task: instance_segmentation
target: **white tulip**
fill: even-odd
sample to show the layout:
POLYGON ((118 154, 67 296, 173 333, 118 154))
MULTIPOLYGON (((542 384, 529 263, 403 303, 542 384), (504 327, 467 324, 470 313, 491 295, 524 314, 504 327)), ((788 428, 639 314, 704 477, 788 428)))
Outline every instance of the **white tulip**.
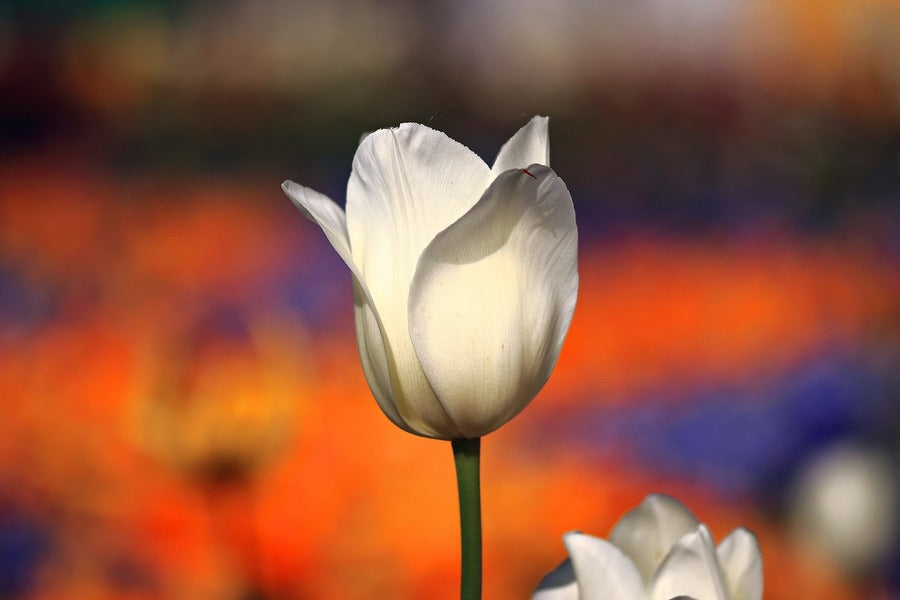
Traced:
POLYGON ((710 532, 682 504, 665 495, 650 495, 636 508, 627 513, 615 526, 608 541, 578 532, 567 533, 563 538, 570 558, 543 579, 533 595, 531 600, 670 600, 674 598, 692 598, 698 600, 761 600, 763 587, 761 554, 754 535, 745 529, 735 529, 716 549, 710 532))
POLYGON ((409 432, 438 439, 475 438, 495 430, 521 411, 544 385, 554 367, 571 320, 577 293, 577 233, 571 196, 562 180, 549 167, 548 118, 536 116, 502 147, 492 168, 465 146, 424 125, 410 123, 364 135, 356 152, 347 191, 346 212, 324 195, 287 180, 282 187, 299 209, 319 226, 354 275, 356 338, 365 375, 379 406, 392 422, 409 432))

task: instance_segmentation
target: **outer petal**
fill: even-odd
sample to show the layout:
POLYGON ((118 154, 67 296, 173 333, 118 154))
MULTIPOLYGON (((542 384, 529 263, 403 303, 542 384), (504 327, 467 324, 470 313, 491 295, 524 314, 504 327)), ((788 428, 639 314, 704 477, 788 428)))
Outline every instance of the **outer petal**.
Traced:
POLYGON ((495 177, 510 169, 521 169, 533 164, 549 166, 549 152, 548 117, 540 116, 535 116, 502 146, 492 168, 492 173, 495 177))
POLYGON ((574 571, 572 566, 571 559, 567 559, 555 569, 548 574, 541 580, 531 598, 531 600, 579 600, 579 593, 574 571))
POLYGON ((574 310, 577 293, 577 233, 571 196, 562 181, 550 168, 534 164, 526 171, 507 171, 496 180, 473 209, 441 233, 422 253, 409 296, 410 336, 422 366, 432 386, 465 437, 482 436, 494 430, 521 411, 546 382, 556 362, 574 310))
POLYGON ((575 572, 579 593, 578 600, 644 600, 644 587, 639 574, 630 560, 617 548, 605 540, 577 532, 569 532, 563 538, 575 572))
MULTIPOLYGON (((348 187, 347 210, 347 228, 353 258, 366 282, 375 308, 383 324, 394 400, 400 416, 412 430, 422 435, 448 439, 462 435, 436 397, 418 362, 409 336, 407 307, 410 285, 420 253, 437 233, 455 221, 475 203, 489 183, 490 171, 483 161, 468 149, 445 135, 422 125, 404 124, 398 128, 375 131, 363 139, 356 154, 348 187)), ((363 326, 368 338, 375 331, 371 326, 363 326)))
POLYGON ((717 555, 733 600, 762 600, 763 591, 762 558, 756 537, 746 529, 738 528, 722 541, 717 550, 717 555))
POLYGON ((730 598, 717 558, 711 535, 705 526, 700 525, 696 531, 686 534, 675 544, 658 569, 649 590, 649 600, 669 600, 680 595, 706 600, 729 600, 730 598))
POLYGON ((645 583, 649 583, 659 565, 675 543, 684 535, 697 529, 699 522, 680 502, 666 495, 654 494, 647 496, 639 506, 625 514, 614 527, 608 539, 624 552, 635 564, 645 583))
POLYGON ((285 181, 281 188, 302 213, 320 227, 331 244, 350 269, 353 276, 358 348, 366 377, 374 396, 386 415, 397 425, 409 431, 393 404, 391 387, 382 326, 368 290, 351 254, 344 211, 325 195, 290 181, 285 181), (362 328, 366 330, 365 335, 360 335, 362 328))
POLYGON ((318 225, 322 230, 328 240, 356 277, 358 278, 358 271, 352 257, 347 229, 345 213, 338 205, 325 195, 291 181, 287 180, 282 183, 282 189, 304 216, 318 225))

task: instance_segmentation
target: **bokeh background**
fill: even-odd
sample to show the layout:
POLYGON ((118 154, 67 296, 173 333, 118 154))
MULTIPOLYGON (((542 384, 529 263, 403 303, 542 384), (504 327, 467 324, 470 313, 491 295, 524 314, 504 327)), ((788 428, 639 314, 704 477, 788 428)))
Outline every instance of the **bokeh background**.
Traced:
POLYGON ((522 598, 565 556, 560 535, 573 528, 605 537, 618 517, 651 492, 668 492, 686 503, 721 538, 739 524, 756 531, 764 554, 767 599, 900 599, 900 555, 896 531, 900 403, 900 4, 893 0, 385 1, 4 0, 0 19, 0 597, 14 599, 272 599, 455 598, 459 549, 450 445, 406 435, 384 419, 368 391, 355 353, 350 276, 319 231, 293 208, 278 187, 288 177, 342 200, 360 133, 406 121, 426 123, 463 142, 491 163, 502 142, 536 113, 550 115, 552 164, 573 193, 579 225, 581 290, 569 337, 552 380, 524 413, 483 442, 486 598, 522 598))

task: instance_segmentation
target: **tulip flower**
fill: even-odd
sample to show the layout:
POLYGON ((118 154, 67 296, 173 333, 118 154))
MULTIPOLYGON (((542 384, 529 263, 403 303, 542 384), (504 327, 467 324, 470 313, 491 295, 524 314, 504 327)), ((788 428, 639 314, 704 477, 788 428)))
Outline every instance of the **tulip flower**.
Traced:
POLYGON ((745 529, 735 529, 716 549, 710 532, 682 504, 665 495, 650 495, 636 508, 627 513, 614 527, 608 541, 578 532, 567 533, 563 539, 570 557, 543 579, 533 595, 531 600, 670 600, 674 598, 692 598, 698 600, 761 600, 763 587, 761 554, 754 535, 745 529))
POLYGON ((536 116, 502 147, 492 168, 463 145, 426 126, 410 123, 364 136, 356 152, 347 191, 346 212, 324 195, 289 181, 282 184, 285 192, 303 214, 320 226, 353 275, 357 342, 363 369, 376 401, 390 420, 408 432, 439 439, 477 438, 493 431, 520 412, 544 385, 554 367, 571 320, 577 293, 577 234, 571 197, 564 183, 548 166, 548 118, 536 116))
POLYGON ((476 599, 481 596, 480 437, 497 429, 520 412, 543 387, 555 365, 573 314, 577 293, 577 234, 572 199, 564 183, 549 167, 548 118, 535 117, 502 146, 492 168, 465 146, 426 126, 410 123, 364 135, 354 157, 344 211, 326 196, 287 180, 282 188, 303 214, 317 224, 351 271, 354 282, 356 337, 364 373, 379 407, 394 424, 413 434, 452 441, 459 489, 462 547, 461 598, 476 599))

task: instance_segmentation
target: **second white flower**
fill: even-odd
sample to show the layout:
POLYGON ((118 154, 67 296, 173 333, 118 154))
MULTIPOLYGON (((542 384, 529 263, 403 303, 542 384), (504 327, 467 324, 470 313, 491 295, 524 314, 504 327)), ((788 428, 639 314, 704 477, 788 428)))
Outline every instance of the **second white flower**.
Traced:
POLYGON ((670 600, 674 598, 701 600, 761 600, 763 589, 762 560, 756 537, 744 528, 737 528, 716 547, 711 534, 682 504, 668 496, 654 494, 649 496, 636 508, 624 515, 612 530, 608 541, 578 532, 566 533, 564 539, 569 558, 542 580, 531 600, 670 600))

